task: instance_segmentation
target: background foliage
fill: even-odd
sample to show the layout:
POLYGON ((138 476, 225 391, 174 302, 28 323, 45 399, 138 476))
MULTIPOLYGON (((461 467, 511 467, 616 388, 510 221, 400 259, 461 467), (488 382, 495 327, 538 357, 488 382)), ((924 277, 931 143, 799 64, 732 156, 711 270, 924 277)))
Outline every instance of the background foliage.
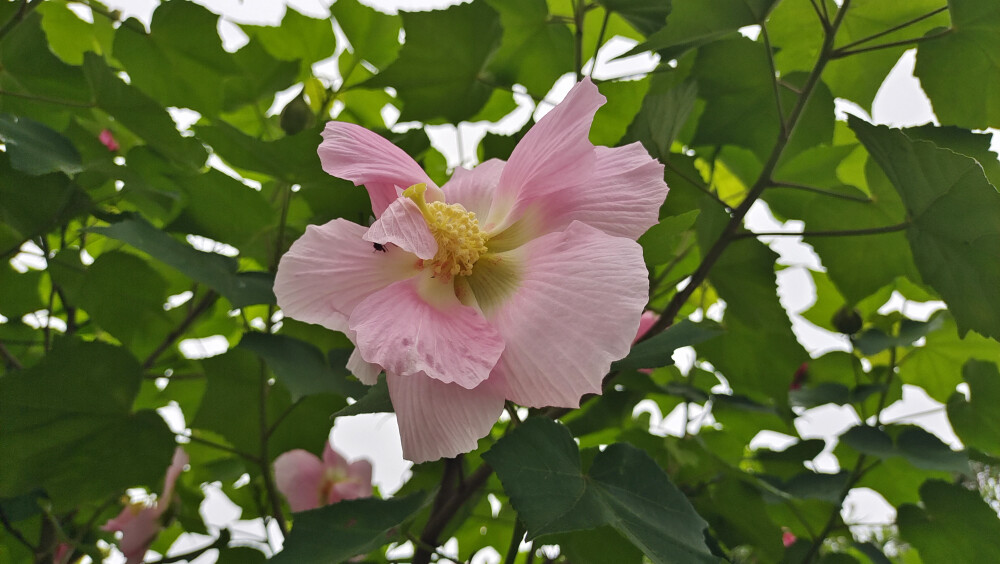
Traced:
MULTIPOLYGON (((248 42, 231 53, 220 42, 217 15, 192 1, 172 0, 157 7, 149 28, 94 1, 20 0, 0 4, 0 354, 0 563, 47 562, 62 543, 78 558, 103 559, 115 538, 98 527, 116 514, 127 487, 158 491, 176 441, 183 442, 192 462, 178 484, 180 499, 152 549, 163 554, 183 531, 212 535, 195 553, 160 560, 263 561, 279 544, 235 540, 228 530, 208 530, 198 509, 214 481, 248 519, 263 518, 285 543, 278 562, 388 561, 387 548, 410 542, 414 561, 467 560, 491 546, 510 562, 651 562, 928 563, 1000 561, 997 485, 1000 387, 1000 166, 983 129, 1000 125, 1000 6, 994 0, 672 0, 479 0, 442 10, 385 15, 352 0, 333 3, 329 20, 288 11, 278 27, 241 25, 248 42), (382 132, 442 181, 451 173, 422 125, 498 121, 515 109, 515 90, 541 104, 559 77, 582 71, 597 49, 615 35, 635 41, 632 53, 657 52, 661 62, 652 73, 598 82, 607 99, 590 135, 597 144, 640 142, 665 165, 670 192, 658 224, 641 239, 652 278, 650 305, 661 321, 608 378, 605 395, 587 399, 578 411, 511 412, 473 454, 414 467, 409 482, 391 498, 351 501, 292 516, 273 486, 270 463, 293 447, 319 452, 335 417, 388 410, 384 386, 368 391, 343 368, 351 345, 343 335, 280 317, 270 288, 279 257, 307 226, 340 217, 366 224, 371 213, 365 192, 322 172, 315 150, 324 121, 335 117, 382 132), (803 316, 816 327, 842 334, 842 350, 808 353, 777 293, 777 254, 743 223, 749 210, 764 205, 781 221, 793 220, 825 268, 811 273, 816 302, 803 316), (837 98, 864 116, 887 74, 905 50, 916 47, 916 73, 940 123, 899 130, 834 111, 837 98), (901 398, 903 385, 917 386, 945 406, 961 450, 917 426, 887 421, 882 412, 901 398), (800 419, 829 403, 853 412, 855 423, 834 441, 800 438, 800 419), (879 495, 898 512, 894 523, 859 526, 843 511, 848 494, 861 488, 879 495), (661 436, 637 405, 642 399, 685 416, 683 433, 661 436), (226 353, 198 360, 180 353, 179 342, 219 335, 231 345, 226 353), (780 452, 750 444, 765 429, 793 437, 780 452), (908 319, 902 302, 939 304, 930 318, 908 319), (337 52, 338 78, 317 78, 314 67, 337 52), (673 350, 694 345, 694 366, 673 367, 673 350), (171 429, 157 411, 167 406, 183 414, 183 424, 171 429), (416 127, 387 129, 385 105, 416 127), (840 471, 819 470, 816 461, 833 453, 840 471), (101 144, 101 130, 110 130, 118 147, 101 144)), ((488 134, 479 145, 478 159, 507 158, 518 137, 488 134)))

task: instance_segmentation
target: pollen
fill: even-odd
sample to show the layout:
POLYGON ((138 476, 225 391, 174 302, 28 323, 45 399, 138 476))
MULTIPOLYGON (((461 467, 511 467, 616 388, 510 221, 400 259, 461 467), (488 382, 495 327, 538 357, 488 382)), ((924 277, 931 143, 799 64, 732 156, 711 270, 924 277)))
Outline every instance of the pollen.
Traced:
POLYGON ((475 213, 467 211, 461 204, 449 204, 439 201, 427 203, 424 197, 426 184, 418 184, 407 188, 402 195, 413 200, 421 211, 433 236, 438 244, 438 252, 429 262, 434 276, 449 279, 456 275, 467 276, 472 273, 473 266, 482 254, 487 252, 487 235, 481 230, 475 213))

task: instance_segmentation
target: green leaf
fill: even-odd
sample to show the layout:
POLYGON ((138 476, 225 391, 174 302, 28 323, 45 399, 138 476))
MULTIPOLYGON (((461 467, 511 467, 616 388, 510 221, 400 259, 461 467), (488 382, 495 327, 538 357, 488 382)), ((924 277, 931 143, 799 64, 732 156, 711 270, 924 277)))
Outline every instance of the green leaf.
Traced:
POLYGON ((1000 253, 1000 193, 985 178, 982 167, 973 159, 939 147, 927 141, 913 141, 900 131, 871 125, 851 116, 849 124, 884 171, 902 197, 910 222, 907 233, 917 266, 924 281, 940 293, 955 317, 962 336, 970 329, 1000 339, 1000 312, 989 304, 1000 304, 1000 261, 994 260, 1000 253))
POLYGON ((644 98, 640 110, 628 127, 625 139, 641 141, 649 153, 666 163, 669 159, 672 145, 694 109, 698 91, 697 83, 693 81, 686 81, 676 85, 658 74, 653 76, 649 89, 644 98))
POLYGON ((23 241, 46 232, 92 205, 90 201, 63 173, 53 173, 41 176, 30 176, 13 169, 7 153, 1 153, 0 158, 0 223, 14 240, 9 243, 12 247, 2 249, 4 256, 8 255, 21 246, 23 241))
POLYGON ((643 35, 647 37, 663 28, 668 22, 668 17, 671 12, 671 0, 598 0, 598 3, 605 7, 608 11, 620 14, 628 23, 643 35))
POLYGON ((30 119, 6 114, 0 114, 0 138, 4 143, 12 168, 33 176, 56 172, 61 172, 71 175, 82 171, 80 155, 70 141, 57 132, 42 124, 30 119))
POLYGON ((1000 126, 1000 63, 993 54, 1000 51, 1000 6, 988 0, 949 0, 948 4, 952 19, 952 26, 945 36, 919 44, 914 73, 919 79, 933 106, 935 114, 941 123, 975 129, 1000 126), (954 61, 962 61, 961 65, 955 65, 954 61))
POLYGON ((244 335, 238 346, 253 352, 265 360, 270 368, 289 391, 293 402, 304 396, 320 393, 333 393, 343 396, 359 397, 365 389, 364 384, 346 380, 347 371, 334 372, 319 349, 309 343, 287 336, 251 332, 244 335))
POLYGON ((209 169, 206 173, 184 178, 178 183, 187 196, 187 204, 180 214, 166 229, 170 231, 200 235, 235 246, 245 255, 253 245, 266 246, 270 249, 270 245, 261 240, 267 229, 274 221, 275 214, 262 193, 215 169, 209 169), (219 210, 226 210, 225 215, 219 210))
POLYGON ((492 88, 480 80, 480 76, 499 42, 501 35, 500 19, 495 10, 481 0, 472 3, 453 6, 443 11, 401 13, 408 37, 397 60, 383 71, 364 83, 365 87, 394 87, 403 105, 400 121, 429 121, 441 118, 454 123, 470 118, 482 108, 490 97, 492 88))
POLYGON ((962 451, 954 451, 935 436, 919 427, 907 425, 899 425, 887 426, 884 430, 861 425, 852 428, 839 437, 845 444, 864 454, 880 458, 902 457, 918 469, 969 473, 968 456, 962 451))
POLYGON ((341 409, 332 416, 337 417, 369 413, 389 413, 393 412, 393 407, 390 399, 386 381, 384 376, 380 375, 378 382, 374 385, 362 396, 358 397, 356 402, 341 409))
POLYGON ((951 484, 937 480, 926 481, 919 491, 924 506, 905 505, 898 508, 897 522, 902 539, 917 548, 923 562, 930 564, 956 562, 981 562, 1000 561, 1000 524, 995 511, 984 502, 977 491, 967 489, 959 484, 951 484))
POLYGON ((489 61, 486 71, 493 75, 493 82, 510 86, 516 83, 522 84, 528 92, 543 97, 561 75, 573 71, 573 35, 566 24, 551 20, 546 0, 488 0, 488 4, 499 13, 503 33, 499 48, 489 61))
POLYGON ((1000 420, 996 416, 996 406, 1000 404, 1000 374, 995 363, 975 360, 969 360, 963 367, 962 375, 969 388, 970 397, 967 402, 962 394, 956 393, 948 400, 947 408, 949 421, 955 432, 965 445, 971 446, 993 455, 1000 455, 1000 420))
POLYGON ((319 136, 320 127, 305 130, 295 135, 287 136, 274 141, 266 141, 247 135, 225 122, 219 121, 211 125, 194 126, 198 137, 212 146, 214 152, 234 168, 264 173, 288 183, 303 183, 329 180, 329 176, 323 172, 316 150, 321 140, 319 136))
POLYGON ((265 272, 236 272, 237 261, 229 257, 199 251, 185 244, 156 228, 140 216, 133 214, 122 214, 111 218, 109 226, 90 228, 91 231, 125 242, 183 273, 196 281, 207 285, 226 297, 235 307, 257 304, 275 304, 272 275, 265 272))
POLYGON ((643 560, 642 552, 611 527, 606 526, 595 529, 582 531, 576 531, 547 536, 538 541, 542 544, 559 544, 561 554, 565 554, 569 562, 576 564, 605 564, 611 562, 618 564, 641 564, 643 560))
POLYGON ((943 403, 948 402, 958 384, 962 382, 961 366, 971 358, 995 362, 1000 356, 1000 342, 972 333, 966 334, 964 338, 960 337, 954 322, 948 314, 942 314, 944 322, 940 329, 929 334, 924 345, 913 350, 900 366, 900 376, 903 382, 921 387, 934 399, 943 403))
POLYGON ((400 16, 385 14, 360 3, 356 0, 339 0, 329 9, 350 43, 354 57, 352 68, 361 60, 365 60, 378 69, 383 69, 397 58, 401 45, 398 39, 403 19, 400 16))
POLYGON ((240 26, 249 36, 255 38, 266 51, 276 58, 286 61, 300 61, 304 70, 308 70, 311 64, 332 56, 336 48, 336 41, 332 25, 329 19, 308 17, 288 6, 279 26, 262 26, 246 25, 240 26))
POLYGON ((74 65, 80 65, 86 52, 90 51, 102 54, 110 54, 114 31, 111 20, 104 18, 94 18, 93 22, 87 22, 79 18, 66 4, 56 3, 38 5, 37 10, 42 16, 41 26, 45 33, 52 51, 65 62, 74 65))
POLYGON ((161 479, 174 449, 173 435, 159 415, 151 411, 132 413, 131 408, 142 378, 139 363, 123 349, 99 342, 63 340, 38 364, 22 371, 10 372, 0 380, 0 457, 17 464, 0 464, 0 497, 16 496, 40 487, 45 489, 56 507, 61 511, 81 503, 102 500, 128 487, 155 484, 161 479))
POLYGON ((718 562, 705 545, 702 531, 707 526, 664 472, 645 452, 626 444, 614 444, 597 454, 587 474, 582 473, 579 451, 567 429, 548 419, 534 417, 496 443, 483 457, 496 471, 531 539, 540 535, 595 528, 602 525, 610 525, 639 548, 655 563, 682 562, 718 562))
POLYGON ((607 103, 598 109, 590 130, 589 138, 594 145, 616 146, 625 134, 629 125, 635 119, 641 108, 650 86, 650 79, 627 81, 605 82, 598 84, 599 91, 607 98, 607 103))
MULTIPOLYGON (((0 80, 4 85, 3 90, 52 98, 74 105, 87 106, 91 101, 91 94, 80 68, 68 65, 53 54, 41 25, 41 15, 29 12, 0 42, 0 80)), ((18 103, 10 97, 3 96, 3 109, 11 113, 14 106, 34 109, 31 115, 37 119, 59 113, 63 110, 48 104, 40 107, 36 102, 18 103)), ((23 112, 13 112, 22 115, 30 115, 23 112)))
POLYGON ((99 256, 87 270, 80 288, 78 303, 97 325, 114 336, 135 354, 142 356, 149 354, 172 329, 172 324, 163 307, 167 297, 167 284, 161 275, 144 260, 134 255, 121 252, 109 252, 99 256), (123 304, 127 304, 128 315, 122 315, 123 304))
POLYGON ((162 105, 131 84, 126 84, 107 64, 102 57, 92 54, 86 54, 83 69, 89 83, 94 93, 96 105, 115 119, 116 124, 123 126, 142 139, 151 147, 171 161, 193 169, 200 168, 205 162, 207 156, 204 148, 195 138, 181 136, 173 120, 162 105))
POLYGON ((876 328, 868 329, 852 339, 854 346, 863 354, 867 356, 873 356, 885 350, 895 347, 908 347, 921 338, 925 337, 929 333, 942 327, 944 323, 944 316, 938 315, 924 322, 904 318, 900 323, 897 336, 891 336, 876 328))
POLYGON ((20 319, 23 315, 47 308, 47 304, 43 302, 40 287, 43 271, 31 270, 21 273, 11 267, 9 261, 4 261, 0 266, 0 287, 4 288, 0 295, 0 314, 10 319, 20 319))
POLYGON ((612 371, 656 368, 673 364, 672 354, 675 350, 685 346, 690 346, 710 340, 724 333, 723 328, 713 321, 705 321, 698 323, 685 319, 676 323, 657 335, 633 346, 628 356, 612 364, 612 371))
POLYGON ((132 84, 164 105, 190 108, 207 117, 217 116, 224 108, 224 89, 219 86, 228 78, 242 74, 232 54, 224 51, 218 31, 218 16, 207 9, 192 2, 164 2, 154 11, 148 35, 138 30, 144 26, 136 20, 130 20, 118 28, 113 47, 114 56, 123 64, 132 84))
POLYGON ((670 216, 662 219, 639 238, 638 241, 643 248, 644 259, 648 267, 667 263, 676 257, 677 246, 681 243, 684 233, 693 226, 700 212, 699 210, 693 210, 674 216, 670 216))
MULTIPOLYGON (((626 56, 641 53, 645 51, 658 51, 664 60, 676 58, 688 50, 719 39, 728 34, 736 32, 739 28, 763 22, 777 0, 673 0, 671 13, 664 28, 650 36, 647 40, 629 51, 626 56)), ((727 66, 731 71, 733 66, 727 66)))
POLYGON ((419 511, 428 501, 428 495, 418 493, 403 498, 346 500, 319 508, 295 514, 295 525, 285 541, 282 551, 270 560, 276 564, 289 563, 301 564, 344 562, 357 555, 363 554, 396 540, 401 534, 400 526, 419 511))

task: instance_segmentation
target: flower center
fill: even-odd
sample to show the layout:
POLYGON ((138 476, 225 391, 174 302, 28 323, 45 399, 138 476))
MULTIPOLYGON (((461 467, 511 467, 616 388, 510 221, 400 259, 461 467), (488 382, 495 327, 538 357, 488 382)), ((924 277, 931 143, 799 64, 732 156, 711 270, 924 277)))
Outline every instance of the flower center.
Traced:
POLYGON ((424 197, 426 184, 417 184, 407 188, 402 195, 413 200, 421 211, 432 235, 438 244, 438 251, 431 261, 434 276, 449 279, 456 275, 469 276, 472 272, 473 266, 482 254, 487 252, 486 242, 487 236, 480 228, 475 213, 467 211, 461 204, 448 204, 438 201, 427 203, 424 197))

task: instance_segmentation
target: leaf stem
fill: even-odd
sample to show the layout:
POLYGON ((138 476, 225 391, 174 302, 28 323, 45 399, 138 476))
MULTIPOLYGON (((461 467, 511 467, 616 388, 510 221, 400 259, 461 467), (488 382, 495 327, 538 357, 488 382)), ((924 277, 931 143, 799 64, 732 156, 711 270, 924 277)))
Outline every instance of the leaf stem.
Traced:
MULTIPOLYGON (((822 11, 819 4, 817 4, 817 0, 809 0, 819 20, 825 31, 829 31, 830 23, 826 14, 825 6, 824 5, 822 11)), ((822 2, 825 0, 820 0, 818 1, 822 2)))
POLYGON ((516 560, 521 541, 524 537, 525 533, 525 528, 519 519, 515 519, 511 540, 505 557, 504 564, 514 564, 516 560))
POLYGON ((716 193, 712 192, 710 188, 705 185, 703 181, 696 180, 686 173, 677 168, 669 159, 663 159, 662 162, 664 166, 696 188, 708 196, 714 201, 725 208, 730 206, 720 199, 716 193))
POLYGON ((882 31, 866 37, 841 46, 836 49, 838 51, 846 50, 863 44, 905 28, 909 26, 948 10, 948 5, 942 7, 882 31))
POLYGON ((21 0, 21 5, 18 10, 0 29, 0 40, 4 37, 26 18, 31 12, 41 4, 42 0, 21 0))
POLYGON ((802 88, 802 92, 788 116, 788 126, 777 141, 758 178, 749 191, 747 196, 733 212, 730 219, 715 242, 703 256, 701 263, 691 276, 687 285, 673 296, 660 317, 641 340, 650 338, 670 326, 681 309, 694 292, 707 278, 711 270, 731 242, 737 238, 738 230, 750 208, 768 186, 773 185, 772 175, 805 108, 812 93, 819 81, 826 64, 831 60, 834 38, 851 4, 851 0, 844 0, 824 38, 824 42, 816 63, 802 88))
POLYGON ((6 361, 8 366, 20 370, 24 368, 23 364, 8 350, 2 341, 0 341, 0 354, 6 361))
POLYGON ((746 231, 737 233, 732 237, 736 239, 753 238, 763 236, 790 236, 813 237, 835 237, 862 236, 873 235, 896 232, 904 230, 911 224, 907 221, 899 224, 879 227, 848 230, 827 230, 792 232, 756 232, 746 231))
POLYGON ((597 65, 598 58, 598 54, 603 42, 611 12, 609 9, 605 9, 605 11, 601 26, 595 46, 593 58, 593 63, 588 76, 592 78, 597 65))
POLYGON ((778 79, 778 74, 775 63, 773 50, 768 35, 766 24, 761 24, 761 35, 766 52, 771 75, 771 81, 779 123, 783 137, 788 137, 788 125, 785 120, 780 95, 778 79))
POLYGON ((61 99, 38 95, 13 92, 0 89, 0 96, 8 96, 25 99, 38 102, 81 108, 93 108, 97 106, 94 102, 81 102, 70 100, 61 99))
POLYGON ((231 453, 246 459, 256 464, 260 464, 260 460, 258 457, 242 451, 201 437, 194 435, 184 434, 177 434, 177 437, 182 437, 192 442, 198 443, 215 449, 231 453))
POLYGON ((798 183, 779 181, 772 181, 772 187, 794 189, 811 192, 845 200, 867 203, 873 202, 870 198, 854 196, 853 195, 826 189, 798 183))
POLYGON ((267 417, 267 400, 270 387, 267 374, 267 368, 265 362, 261 359, 259 363, 259 395, 258 414, 259 420, 260 454, 257 460, 259 466, 270 505, 272 516, 276 521, 283 537, 287 538, 288 532, 287 525, 283 516, 281 501, 271 471, 269 460, 269 450, 268 445, 269 433, 267 417))
POLYGON ((570 0, 573 6, 574 24, 574 47, 575 67, 576 81, 579 82, 583 79, 582 69, 583 65, 583 27, 585 15, 584 4, 584 0, 570 0))
POLYGON ((420 539, 423 546, 418 547, 413 558, 413 564, 429 564, 432 553, 426 546, 437 546, 439 537, 450 520, 471 496, 483 486, 493 472, 493 468, 483 462, 456 490, 452 495, 446 498, 442 497, 439 504, 435 499, 435 506, 421 534, 420 539))
POLYGON ((9 520, 1 506, 0 509, 0 524, 19 542, 29 549, 34 555, 39 549, 33 545, 23 534, 20 530, 16 529, 9 520))

